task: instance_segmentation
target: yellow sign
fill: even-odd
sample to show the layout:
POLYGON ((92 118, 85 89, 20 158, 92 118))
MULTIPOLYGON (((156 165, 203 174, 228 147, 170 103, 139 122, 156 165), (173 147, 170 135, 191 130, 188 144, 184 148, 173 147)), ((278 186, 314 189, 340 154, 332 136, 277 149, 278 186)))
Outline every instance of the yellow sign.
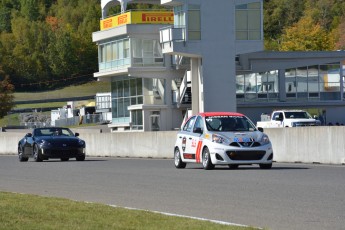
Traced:
POLYGON ((129 12, 119 15, 104 19, 100 21, 100 26, 101 30, 105 30, 108 29, 127 24, 173 24, 174 22, 174 16, 173 12, 163 11, 156 11, 152 12, 148 11, 132 11, 134 12, 129 12))

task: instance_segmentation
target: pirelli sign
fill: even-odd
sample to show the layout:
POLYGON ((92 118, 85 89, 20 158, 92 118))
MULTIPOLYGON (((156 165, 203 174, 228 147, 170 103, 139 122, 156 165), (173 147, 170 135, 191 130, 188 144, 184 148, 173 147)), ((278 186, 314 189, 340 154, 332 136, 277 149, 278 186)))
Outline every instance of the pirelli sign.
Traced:
POLYGON ((152 12, 148 11, 131 11, 133 12, 129 12, 119 15, 115 16, 101 20, 100 25, 101 30, 105 30, 108 29, 127 24, 173 24, 174 22, 174 16, 173 12, 167 11, 156 11, 152 12))

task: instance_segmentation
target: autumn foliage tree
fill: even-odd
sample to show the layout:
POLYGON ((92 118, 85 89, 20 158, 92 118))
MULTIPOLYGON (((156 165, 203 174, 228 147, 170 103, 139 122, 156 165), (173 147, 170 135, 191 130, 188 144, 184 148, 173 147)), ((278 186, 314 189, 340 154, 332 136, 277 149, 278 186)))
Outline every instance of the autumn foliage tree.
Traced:
POLYGON ((328 34, 326 30, 322 28, 320 24, 315 24, 311 17, 305 16, 300 20, 292 26, 285 29, 281 38, 280 51, 322 51, 333 50, 335 43, 333 37, 328 34))
MULTIPOLYGON (((0 76, 0 119, 4 117, 14 106, 14 94, 13 96, 14 87, 10 82, 8 75, 7 77, 6 75, 2 81, 0 76)), ((1 77, 1 73, 0 75, 1 77)))

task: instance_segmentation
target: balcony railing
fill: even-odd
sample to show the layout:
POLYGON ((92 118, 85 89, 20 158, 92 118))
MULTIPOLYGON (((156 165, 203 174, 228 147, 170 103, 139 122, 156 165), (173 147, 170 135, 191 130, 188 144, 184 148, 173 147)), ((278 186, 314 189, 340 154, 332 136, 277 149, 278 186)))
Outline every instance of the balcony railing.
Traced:
POLYGON ((178 26, 168 26, 170 27, 165 27, 160 29, 160 44, 161 42, 164 46, 165 43, 178 42, 185 42, 186 40, 186 31, 185 27, 178 26))

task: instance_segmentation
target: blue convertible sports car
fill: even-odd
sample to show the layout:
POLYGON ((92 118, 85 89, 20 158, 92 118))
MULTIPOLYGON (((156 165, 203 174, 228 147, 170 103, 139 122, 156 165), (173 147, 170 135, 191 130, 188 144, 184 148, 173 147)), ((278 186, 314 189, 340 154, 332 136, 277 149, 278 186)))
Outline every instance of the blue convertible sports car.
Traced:
POLYGON ((38 162, 52 158, 59 158, 63 161, 67 161, 71 158, 76 158, 77 161, 81 161, 85 160, 85 141, 78 139, 79 133, 74 134, 70 129, 66 128, 54 127, 48 128, 35 128, 32 133, 28 133, 19 141, 18 146, 18 157, 21 162, 28 161, 28 157, 33 157, 36 162, 38 162))

